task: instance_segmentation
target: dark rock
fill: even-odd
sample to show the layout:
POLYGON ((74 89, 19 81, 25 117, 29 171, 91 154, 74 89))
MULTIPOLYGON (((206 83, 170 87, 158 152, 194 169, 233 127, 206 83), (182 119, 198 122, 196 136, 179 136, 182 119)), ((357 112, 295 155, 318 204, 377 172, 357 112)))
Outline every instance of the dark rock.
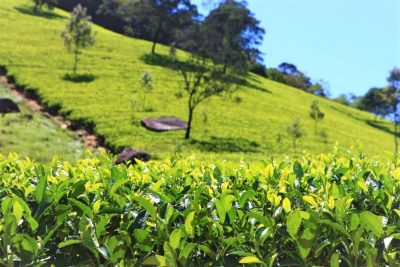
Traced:
POLYGON ((141 120, 141 125, 150 130, 160 132, 162 131, 179 130, 187 129, 188 126, 187 123, 177 118, 173 117, 157 117, 153 118, 148 118, 141 120))
POLYGON ((4 113, 20 112, 20 110, 17 104, 15 103, 10 99, 4 98, 0 98, 0 113, 6 114, 4 113))
POLYGON ((119 156, 117 160, 114 162, 117 164, 127 163, 128 164, 136 164, 135 159, 138 159, 145 162, 150 160, 151 158, 150 154, 147 153, 147 152, 131 149, 133 148, 125 148, 119 156))

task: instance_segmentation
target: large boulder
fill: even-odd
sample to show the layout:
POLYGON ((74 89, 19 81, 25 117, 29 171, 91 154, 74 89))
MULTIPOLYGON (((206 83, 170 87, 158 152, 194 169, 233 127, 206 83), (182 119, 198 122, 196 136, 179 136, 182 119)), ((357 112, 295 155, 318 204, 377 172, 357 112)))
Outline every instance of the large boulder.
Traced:
POLYGON ((130 148, 125 148, 121 153, 118 158, 115 162, 116 164, 120 164, 124 163, 129 164, 134 164, 136 163, 135 159, 137 159, 145 162, 150 160, 151 158, 150 154, 149 154, 146 152, 137 150, 130 148))
POLYGON ((165 131, 176 130, 180 130, 187 129, 188 126, 187 123, 177 118, 173 117, 156 117, 154 118, 146 118, 142 120, 141 121, 142 126, 150 130, 160 132, 165 131))
POLYGON ((5 113, 20 112, 20 110, 17 104, 15 103, 10 99, 4 98, 0 98, 0 113, 5 114, 5 113))

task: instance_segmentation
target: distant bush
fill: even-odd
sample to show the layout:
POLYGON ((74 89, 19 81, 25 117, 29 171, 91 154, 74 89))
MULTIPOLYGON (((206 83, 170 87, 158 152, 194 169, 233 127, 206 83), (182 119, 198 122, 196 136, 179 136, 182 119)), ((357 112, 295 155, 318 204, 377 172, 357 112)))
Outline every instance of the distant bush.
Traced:
POLYGON ((39 12, 45 5, 48 9, 53 9, 54 7, 58 2, 57 0, 33 0, 34 4, 35 4, 34 9, 35 12, 39 12))

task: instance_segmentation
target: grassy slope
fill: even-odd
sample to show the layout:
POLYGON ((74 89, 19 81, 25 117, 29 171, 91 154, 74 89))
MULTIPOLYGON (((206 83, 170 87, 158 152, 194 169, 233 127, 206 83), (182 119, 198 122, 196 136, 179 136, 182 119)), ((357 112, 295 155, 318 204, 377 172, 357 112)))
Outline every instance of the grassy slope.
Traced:
POLYGON ((13 97, 0 85, 0 98, 11 98, 18 103, 22 113, 7 114, 4 116, 0 116, 0 154, 6 154, 13 152, 17 152, 22 156, 28 156, 36 160, 43 162, 47 162, 51 160, 54 155, 62 155, 65 160, 76 160, 81 154, 83 148, 79 141, 74 140, 72 136, 67 132, 62 130, 49 119, 37 113, 33 114, 31 110, 24 103, 13 97))
MULTIPOLYGON (((232 151, 239 150, 247 152, 246 157, 255 159, 265 155, 274 155, 291 154, 291 142, 286 133, 286 128, 293 116, 300 116, 307 131, 307 138, 301 141, 300 148, 310 151, 325 151, 337 141, 345 148, 359 141, 367 154, 381 154, 392 149, 392 137, 389 133, 367 124, 374 119, 370 114, 336 104, 275 82, 252 75, 248 79, 252 86, 243 88, 239 94, 243 101, 239 105, 225 98, 215 98, 199 107, 194 122, 193 137, 199 143, 182 142, 184 132, 155 133, 145 130, 136 123, 131 123, 131 99, 141 102, 143 90, 138 81, 143 71, 150 70, 155 78, 155 88, 147 101, 154 111, 136 113, 135 117, 139 119, 146 117, 172 115, 186 119, 185 98, 177 99, 174 94, 182 87, 180 77, 170 70, 159 66, 145 64, 141 58, 150 51, 151 43, 125 37, 96 26, 97 40, 95 47, 84 52, 80 65, 80 73, 94 75, 95 79, 91 82, 79 83, 64 80, 63 76, 71 71, 73 57, 65 51, 60 35, 68 14, 59 10, 52 12, 58 16, 37 16, 30 14, 31 3, 27 0, 1 0, 0 5, 0 65, 5 65, 19 83, 36 90, 41 97, 50 104, 59 104, 69 118, 90 120, 96 123, 96 132, 104 136, 108 143, 116 147, 131 146, 145 150, 160 156, 165 153, 182 150, 184 154, 198 153, 202 156, 213 154, 223 158, 236 158, 244 156, 232 151), (319 98, 322 110, 327 114, 320 127, 328 133, 328 144, 323 143, 320 137, 315 143, 313 133, 313 124, 308 115, 310 102, 319 98), (207 113, 208 121, 205 127, 202 121, 202 109, 207 113), (276 143, 276 137, 279 133, 283 136, 281 143, 276 143), (253 147, 252 142, 258 143, 259 147, 253 147)), ((165 55, 168 51, 167 47, 157 46, 158 52, 165 55)), ((382 122, 382 127, 390 127, 388 123, 382 122)))

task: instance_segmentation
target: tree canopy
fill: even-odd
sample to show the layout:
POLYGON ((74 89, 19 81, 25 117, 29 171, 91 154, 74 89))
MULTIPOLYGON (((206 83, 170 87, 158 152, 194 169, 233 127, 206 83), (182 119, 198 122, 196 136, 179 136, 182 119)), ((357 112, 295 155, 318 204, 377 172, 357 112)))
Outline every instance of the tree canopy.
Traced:
POLYGON ((130 0, 120 6, 119 11, 127 24, 126 31, 131 35, 136 37, 148 39, 153 42, 152 51, 153 54, 155 52, 156 44, 160 42, 167 44, 171 44, 186 27, 190 26, 194 18, 198 16, 197 7, 190 2, 190 0, 130 0))
POLYGON ((206 36, 205 41, 205 48, 211 52, 210 56, 213 61, 224 66, 225 70, 229 66, 248 65, 261 59, 261 52, 257 47, 262 42, 265 31, 260 25, 260 22, 256 19, 254 15, 247 7, 247 3, 243 1, 226 0, 221 2, 219 6, 210 12, 201 25, 201 31, 206 36))

